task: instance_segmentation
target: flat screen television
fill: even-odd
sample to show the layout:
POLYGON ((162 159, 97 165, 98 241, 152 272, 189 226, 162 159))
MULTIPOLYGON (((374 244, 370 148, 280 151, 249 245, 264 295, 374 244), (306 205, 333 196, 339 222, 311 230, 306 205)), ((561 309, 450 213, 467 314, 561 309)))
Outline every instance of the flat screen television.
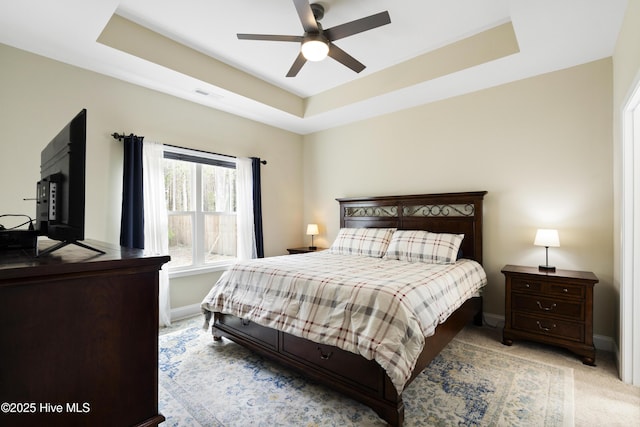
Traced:
POLYGON ((77 245, 97 252, 105 253, 80 242, 84 239, 85 215, 85 179, 87 111, 83 108, 45 147, 41 153, 41 176, 37 186, 37 200, 36 227, 38 234, 60 242, 41 252, 35 251, 38 256, 52 252, 70 244, 77 245))

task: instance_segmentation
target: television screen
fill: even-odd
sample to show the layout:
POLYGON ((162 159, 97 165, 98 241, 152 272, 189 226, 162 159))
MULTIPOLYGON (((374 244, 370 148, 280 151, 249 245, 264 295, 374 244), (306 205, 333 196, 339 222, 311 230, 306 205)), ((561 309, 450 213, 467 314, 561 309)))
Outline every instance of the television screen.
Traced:
POLYGON ((37 205, 36 220, 38 233, 61 243, 40 253, 40 255, 51 252, 69 244, 77 245, 101 252, 78 242, 84 239, 85 213, 85 174, 86 152, 86 132, 87 116, 86 109, 82 109, 45 147, 41 153, 41 178, 37 185, 37 205))

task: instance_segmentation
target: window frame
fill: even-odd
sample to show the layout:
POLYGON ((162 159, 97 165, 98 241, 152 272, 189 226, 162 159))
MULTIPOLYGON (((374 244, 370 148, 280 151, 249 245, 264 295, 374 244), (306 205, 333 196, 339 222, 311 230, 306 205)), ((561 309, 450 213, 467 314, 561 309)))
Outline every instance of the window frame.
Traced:
POLYGON ((204 221, 206 213, 202 209, 202 165, 209 165, 237 169, 236 158, 208 152, 166 145, 162 156, 166 159, 184 161, 195 164, 195 176, 192 190, 195 197, 193 211, 167 211, 167 216, 178 215, 190 215, 192 219, 192 256, 193 264, 188 266, 168 267, 169 278, 172 278, 225 270, 237 261, 237 257, 205 264, 204 243, 204 221))

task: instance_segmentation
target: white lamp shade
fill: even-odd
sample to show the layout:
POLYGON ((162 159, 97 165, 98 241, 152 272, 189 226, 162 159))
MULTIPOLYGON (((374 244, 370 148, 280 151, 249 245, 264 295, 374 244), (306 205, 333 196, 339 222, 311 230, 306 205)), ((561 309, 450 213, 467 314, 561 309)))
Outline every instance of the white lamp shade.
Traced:
POLYGON ((558 231, 554 229, 538 229, 534 241, 534 245, 538 246, 551 247, 560 247, 560 243, 559 238, 558 231))
POLYGON ((308 40, 303 43, 301 47, 301 51, 304 57, 309 61, 320 61, 324 59, 327 55, 329 51, 329 45, 321 40, 308 40))
POLYGON ((307 226, 307 230, 306 234, 309 235, 317 235, 319 234, 318 225, 316 224, 308 224, 307 226))

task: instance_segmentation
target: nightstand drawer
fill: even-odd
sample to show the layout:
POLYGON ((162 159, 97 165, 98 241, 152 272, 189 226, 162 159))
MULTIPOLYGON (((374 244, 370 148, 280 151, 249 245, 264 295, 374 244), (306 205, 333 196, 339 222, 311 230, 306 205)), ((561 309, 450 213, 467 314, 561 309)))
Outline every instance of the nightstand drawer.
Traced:
POLYGON ((580 301, 575 301, 540 297, 513 293, 511 304, 512 311, 526 311, 534 313, 555 316, 561 316, 580 321, 584 321, 584 304, 580 301))
POLYGON ((546 284, 546 293, 549 295, 556 295, 569 297, 580 298, 584 298, 585 294, 585 286, 563 283, 558 283, 552 282, 546 284))
POLYGON ((519 278, 513 278, 511 286, 512 291, 524 292, 541 293, 551 296, 555 295, 572 298, 584 298, 585 294, 585 288, 584 286, 567 283, 550 282, 539 280, 534 280, 519 278))
POLYGON ((570 340, 580 342, 584 342, 584 325, 581 323, 566 321, 543 316, 531 316, 522 313, 512 312, 512 328, 537 334, 556 337, 566 340, 570 340))
POLYGON ((511 287, 513 291, 534 292, 542 292, 543 286, 543 281, 538 281, 526 279, 514 278, 512 281, 511 287))

